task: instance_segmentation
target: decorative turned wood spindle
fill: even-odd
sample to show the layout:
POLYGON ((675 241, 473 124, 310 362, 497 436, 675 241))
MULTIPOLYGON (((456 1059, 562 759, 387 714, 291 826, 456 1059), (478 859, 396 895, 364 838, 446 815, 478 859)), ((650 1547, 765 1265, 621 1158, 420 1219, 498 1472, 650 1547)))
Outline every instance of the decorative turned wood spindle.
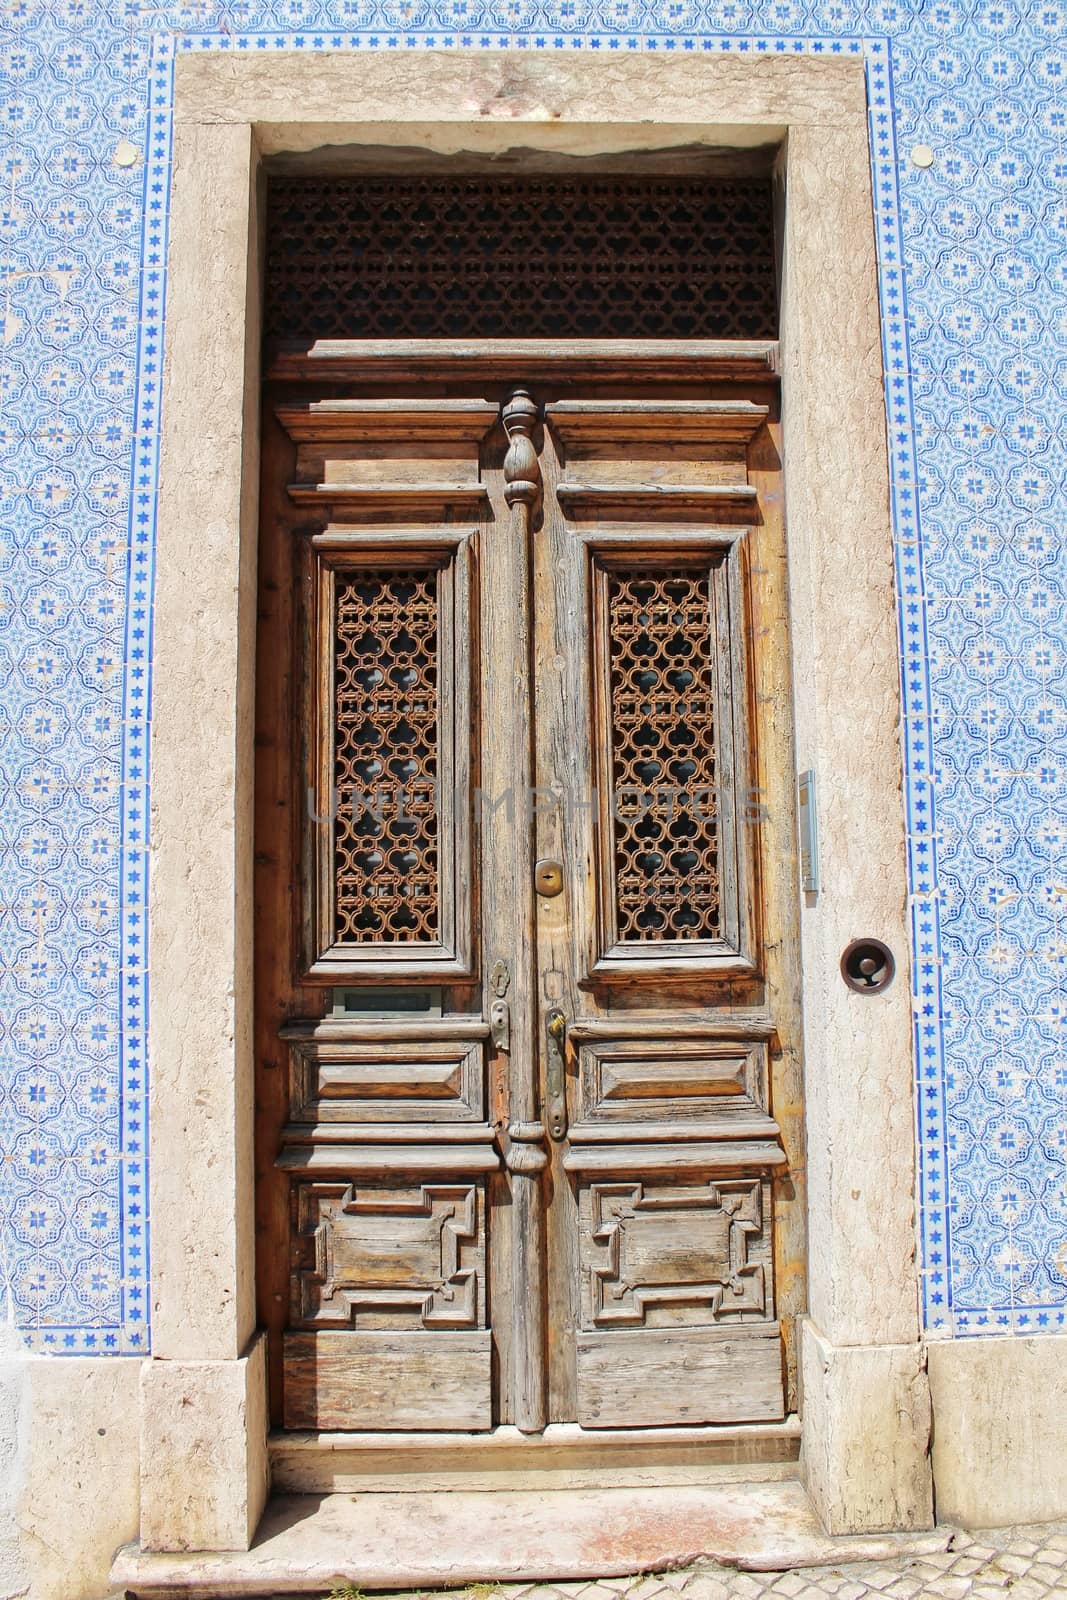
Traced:
MULTIPOLYGON (((508 1078, 508 1120, 503 1137, 503 1153, 510 1189, 511 1332, 510 1397, 511 1422, 523 1433, 541 1432, 546 1420, 544 1319, 545 1315, 543 1174, 548 1163, 545 1129, 539 1115, 538 1056, 532 1027, 538 989, 532 961, 534 910, 529 858, 518 846, 511 856, 512 878, 507 895, 516 958, 508 1078)), ((527 663, 530 651, 528 604, 530 564, 529 533, 541 499, 542 477, 533 435, 540 411, 526 389, 515 389, 501 410, 509 445, 503 463, 504 496, 512 519, 508 553, 516 596, 521 596, 517 643, 521 660, 527 663)), ((512 784, 532 785, 529 680, 525 672, 514 686, 514 702, 509 708, 514 744, 507 763, 512 784)))
POLYGON ((502 409, 502 420, 509 442, 503 465, 504 495, 509 508, 521 504, 527 507, 531 518, 540 500, 542 487, 542 479, 538 454, 531 437, 539 419, 538 408, 526 389, 516 389, 502 409))

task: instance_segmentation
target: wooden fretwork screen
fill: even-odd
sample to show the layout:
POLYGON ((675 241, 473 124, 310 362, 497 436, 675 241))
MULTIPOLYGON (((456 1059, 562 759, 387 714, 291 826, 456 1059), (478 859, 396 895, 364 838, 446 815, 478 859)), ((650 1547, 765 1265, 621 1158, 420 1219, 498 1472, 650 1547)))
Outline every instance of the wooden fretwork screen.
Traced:
POLYGON ((768 181, 729 182, 687 177, 500 178, 500 176, 343 178, 275 178, 269 187, 265 335, 273 344, 328 339, 497 338, 774 339, 777 320, 771 196, 768 181))

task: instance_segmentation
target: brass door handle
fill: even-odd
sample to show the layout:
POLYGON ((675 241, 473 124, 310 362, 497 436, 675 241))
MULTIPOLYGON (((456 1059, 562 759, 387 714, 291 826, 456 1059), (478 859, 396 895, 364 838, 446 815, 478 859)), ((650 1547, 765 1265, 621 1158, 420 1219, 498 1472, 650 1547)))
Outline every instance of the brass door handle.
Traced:
POLYGON ((567 1126, 566 1081, 566 1038, 567 1020, 564 1013, 557 1007, 553 1007, 545 1014, 546 1051, 546 1116, 549 1133, 553 1139, 559 1140, 565 1137, 567 1126))

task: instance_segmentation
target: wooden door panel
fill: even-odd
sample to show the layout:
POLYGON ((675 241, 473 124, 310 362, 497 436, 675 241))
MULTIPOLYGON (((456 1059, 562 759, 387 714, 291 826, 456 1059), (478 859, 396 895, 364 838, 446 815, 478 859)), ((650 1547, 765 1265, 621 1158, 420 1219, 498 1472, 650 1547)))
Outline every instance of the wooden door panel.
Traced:
POLYGON ((289 1332, 284 1337, 285 1391, 284 1426, 291 1429, 436 1431, 441 1430, 483 1431, 492 1427, 491 1338, 488 1330, 417 1334, 326 1332, 315 1334, 289 1332))
POLYGON ((583 1180, 579 1193, 584 1328, 601 1330, 629 1326, 651 1329, 683 1325, 708 1327, 728 1318, 774 1320, 770 1244, 770 1195, 767 1180, 754 1176, 679 1181, 675 1176, 649 1176, 583 1180))
POLYGON ((765 1044, 704 1038, 697 1034, 668 1043, 645 1038, 628 1038, 621 1033, 611 1041, 577 1041, 578 1056, 571 1135, 572 1139, 708 1138, 718 1129, 721 1135, 775 1136, 778 1128, 767 1115, 767 1054, 765 1044))
POLYGON ((782 1397, 782 1353, 780 1331, 776 1324, 747 1332, 742 1343, 732 1329, 677 1330, 660 1333, 652 1343, 641 1333, 579 1333, 577 1352, 578 1423, 588 1429, 686 1424, 776 1421, 785 1415, 782 1397))
POLYGON ((779 1328, 774 1316, 769 1181, 760 1175, 684 1181, 651 1173, 648 1177, 582 1179, 579 1197, 580 1252, 583 1276, 582 1327, 577 1338, 578 1420, 587 1427, 615 1426, 628 1416, 631 1424, 769 1419, 785 1415, 779 1328))
POLYGON ((748 454, 770 411, 747 401, 562 401, 545 407, 553 453, 535 594, 542 615, 537 687, 538 783, 568 794, 588 784, 593 804, 559 805, 559 820, 539 830, 538 853, 561 851, 571 910, 538 902, 541 970, 560 966, 560 931, 566 924, 577 953, 562 992, 542 998, 568 1014, 568 1127, 553 1164, 574 1200, 553 1216, 555 1272, 578 1271, 577 1291, 556 1290, 552 1314, 574 1323, 570 1353, 558 1355, 555 1394, 586 1427, 782 1417, 787 1393, 774 1289, 774 1188, 787 1159, 770 1097, 770 1046, 777 1043, 777 1019, 768 1008, 761 891, 758 786, 747 570, 760 543, 762 513, 758 486, 748 481, 748 454))
POLYGON ((486 1242, 484 1182, 471 1178, 453 1182, 416 1178, 399 1183, 380 1180, 294 1183, 292 1190, 292 1296, 290 1312, 293 1325, 351 1327, 361 1331, 378 1328, 484 1327, 486 1322, 485 1264, 486 1242))
POLYGON ((262 644, 263 703, 277 716, 280 672, 294 671, 303 685, 290 701, 295 819, 268 819, 264 882, 292 887, 299 911, 275 950, 268 906, 257 924, 260 970, 274 987, 258 1024, 265 1090, 263 1216, 270 1226, 261 1295, 272 1330, 277 1416, 290 1428, 481 1431, 503 1421, 534 1432, 551 1420, 599 1428, 778 1419, 793 1399, 783 1352, 800 1294, 789 1273, 779 1322, 776 1211, 790 1203, 800 1151, 786 1149, 777 1109, 796 1011, 786 962, 788 873, 765 852, 788 835, 790 749, 767 744, 774 675, 756 649, 761 617, 783 614, 784 568, 767 577, 777 538, 766 397, 554 398, 542 409, 513 387, 504 403, 459 398, 284 400, 275 413, 289 436, 288 459, 268 464, 265 481, 286 511, 265 526, 268 585, 294 551, 298 604, 277 606, 277 662, 262 644), (559 864, 561 893, 535 892, 537 859, 559 864), (774 832, 760 833, 762 797, 774 803, 774 832))
POLYGON ((292 1255, 290 1329, 286 1336, 286 1422, 289 1427, 438 1428, 445 1413, 452 1427, 488 1428, 491 1416, 491 1344, 486 1307, 487 1216, 485 1179, 468 1175, 454 1182, 421 1175, 345 1181, 302 1180, 292 1185, 292 1255))
POLYGON ((304 1023, 283 1031, 290 1044, 291 1117, 294 1124, 481 1122, 485 1116, 484 1041, 489 1029, 478 1023, 441 1026, 442 1038, 427 1037, 425 1031, 394 1027, 389 1035, 379 1024, 374 1037, 360 1037, 357 1025, 304 1023))

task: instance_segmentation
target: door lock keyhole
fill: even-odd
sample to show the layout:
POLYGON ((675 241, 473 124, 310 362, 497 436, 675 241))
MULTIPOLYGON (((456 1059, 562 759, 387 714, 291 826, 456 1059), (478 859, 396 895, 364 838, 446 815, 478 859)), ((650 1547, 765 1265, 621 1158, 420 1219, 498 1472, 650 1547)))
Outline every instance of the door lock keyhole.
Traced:
POLYGON ((534 875, 534 884, 537 893, 546 898, 551 898, 559 895, 563 888, 563 872, 562 863, 556 860, 546 858, 538 861, 535 866, 534 875))

